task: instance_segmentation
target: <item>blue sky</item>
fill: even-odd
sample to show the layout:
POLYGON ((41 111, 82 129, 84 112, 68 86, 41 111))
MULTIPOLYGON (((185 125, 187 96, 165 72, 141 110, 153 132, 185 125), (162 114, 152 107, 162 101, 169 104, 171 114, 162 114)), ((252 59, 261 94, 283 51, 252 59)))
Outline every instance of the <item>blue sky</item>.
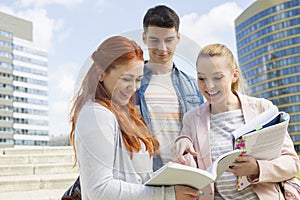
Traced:
POLYGON ((49 115, 50 135, 63 135, 68 134, 70 127, 68 121, 68 112, 70 104, 70 98, 72 97, 76 79, 82 65, 91 52, 106 38, 113 35, 132 33, 138 33, 135 37, 139 37, 139 32, 142 27, 142 19, 147 9, 156 5, 163 4, 171 7, 181 16, 181 25, 180 30, 181 34, 200 47, 206 44, 218 42, 226 44, 235 53, 236 51, 234 29, 234 21, 239 14, 255 1, 253 0, 188 0, 184 1, 167 0, 163 1, 155 0, 129 0, 125 1, 117 0, 21 0, 17 1, 9 0, 1 0, 0 5, 0 11, 27 19, 33 22, 33 41, 48 51, 49 83, 49 115))

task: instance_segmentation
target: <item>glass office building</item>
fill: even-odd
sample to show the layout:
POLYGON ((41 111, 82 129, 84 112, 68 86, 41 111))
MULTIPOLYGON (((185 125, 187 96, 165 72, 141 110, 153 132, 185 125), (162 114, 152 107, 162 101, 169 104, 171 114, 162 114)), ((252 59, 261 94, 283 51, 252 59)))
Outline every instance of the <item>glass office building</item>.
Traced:
POLYGON ((282 110, 290 114, 291 118, 288 130, 294 143, 296 151, 300 154, 300 1, 280 0, 257 0, 238 17, 235 21, 235 28, 237 45, 238 61, 248 85, 248 93, 253 96, 266 98, 270 100, 282 110))
POLYGON ((46 51, 35 45, 32 40, 32 22, 22 19, 0 12, 0 147, 11 147, 15 145, 35 146, 44 145, 48 145, 49 141, 48 96, 48 60, 46 51))

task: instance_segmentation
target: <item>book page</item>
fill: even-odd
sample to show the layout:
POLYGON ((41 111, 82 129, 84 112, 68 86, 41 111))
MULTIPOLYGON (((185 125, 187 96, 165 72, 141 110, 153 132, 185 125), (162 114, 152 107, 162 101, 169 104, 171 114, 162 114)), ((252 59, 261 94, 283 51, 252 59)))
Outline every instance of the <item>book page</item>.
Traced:
POLYGON ((224 172, 234 161, 242 152, 242 150, 234 150, 220 156, 214 163, 213 165, 206 170, 204 170, 193 167, 171 162, 168 163, 154 173, 154 176, 147 181, 145 185, 157 186, 161 186, 163 185, 167 186, 174 185, 186 185, 197 189, 201 189, 205 187, 216 180, 217 173, 219 178, 224 172))
POLYGON ((281 150, 284 140, 288 125, 288 121, 285 121, 278 124, 259 130, 254 132, 250 135, 243 136, 242 140, 244 140, 245 144, 245 146, 246 154, 250 155, 256 158, 256 159, 269 160, 279 157, 281 153, 281 150))
MULTIPOLYGON (((259 160, 270 160, 279 157, 281 154, 281 150, 287 129, 288 121, 285 121, 278 124, 254 132, 249 135, 244 136, 238 141, 239 145, 243 144, 244 146, 243 150, 246 155, 250 155, 259 160)), ((247 181, 247 177, 237 177, 237 189, 242 190, 251 184, 247 181)))
MULTIPOLYGON (((286 134, 289 121, 289 115, 283 112, 279 112, 278 114, 266 123, 262 129, 256 130, 243 136, 237 140, 236 140, 235 144, 236 148, 240 148, 244 151, 243 154, 250 155, 257 159, 262 160, 270 160, 279 157, 281 154, 281 150, 286 134)), ((251 184, 247 181, 247 177, 237 177, 237 189, 242 190, 251 184)))
POLYGON ((220 156, 207 170, 208 171, 213 174, 214 174, 216 181, 235 160, 243 151, 238 149, 231 151, 220 156))
POLYGON ((271 108, 262 113, 248 123, 245 124, 239 128, 232 132, 232 134, 236 139, 247 133, 252 132, 252 131, 261 127, 268 122, 278 115, 278 110, 275 106, 271 108))
POLYGON ((200 189, 206 186, 214 181, 214 178, 212 174, 204 170, 203 170, 189 166, 184 165, 170 162, 155 172, 154 176, 148 180, 145 184, 146 185, 155 186, 159 186, 166 185, 164 186, 177 185, 184 185, 192 187, 198 189, 200 189))

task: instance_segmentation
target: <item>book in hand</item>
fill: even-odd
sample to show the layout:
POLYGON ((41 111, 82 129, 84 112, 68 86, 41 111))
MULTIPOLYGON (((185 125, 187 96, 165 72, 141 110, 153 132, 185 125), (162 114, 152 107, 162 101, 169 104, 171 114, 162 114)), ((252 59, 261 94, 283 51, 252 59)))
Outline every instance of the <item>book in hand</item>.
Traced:
MULTIPOLYGON (((232 133, 235 141, 235 148, 243 150, 242 155, 250 155, 259 160, 270 160, 279 157, 281 154, 281 150, 287 130, 290 117, 287 113, 283 112, 279 112, 275 106, 268 110, 267 110, 256 117, 256 118, 237 129, 232 133)), ((244 175, 243 177, 237 177, 237 189, 241 190, 245 188, 250 184, 247 179, 244 175)))
POLYGON ((250 155, 257 159, 266 160, 270 160, 279 157, 281 154, 281 150, 287 130, 290 117, 287 113, 283 112, 279 112, 275 105, 274 107, 264 112, 259 115, 254 119, 232 132, 232 134, 235 140, 235 147, 244 150, 244 154, 250 155))
POLYGON ((163 186, 182 185, 189 186, 196 189, 201 189, 213 182, 217 180, 242 152, 243 151, 238 149, 226 153, 221 155, 207 170, 204 170, 189 166, 172 162, 168 163, 155 172, 153 176, 144 185, 153 186, 163 186))

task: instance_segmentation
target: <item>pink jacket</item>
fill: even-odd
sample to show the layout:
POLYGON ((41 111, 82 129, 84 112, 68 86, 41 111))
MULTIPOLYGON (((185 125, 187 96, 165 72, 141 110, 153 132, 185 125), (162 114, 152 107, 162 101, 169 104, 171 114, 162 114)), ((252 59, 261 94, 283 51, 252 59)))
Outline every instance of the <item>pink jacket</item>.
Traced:
MULTIPOLYGON (((280 157, 270 161, 258 160, 260 172, 258 180, 252 182, 251 186, 261 200, 270 199, 274 200, 283 199, 279 191, 279 187, 276 183, 290 178, 296 175, 299 170, 299 159, 294 149, 293 143, 288 133, 286 133, 286 137, 282 148, 282 152, 280 157)), ((194 148, 198 153, 197 162, 199 169, 207 169, 212 163, 209 138, 210 120, 210 113, 209 104, 206 102, 199 107, 192 110, 185 114, 183 120, 183 128, 180 135, 187 135, 193 142, 194 148)), ((272 102, 266 99, 250 97, 245 95, 237 94, 237 95, 241 102, 244 119, 246 123, 265 110, 273 106, 272 102)), ((214 186, 213 183, 202 189, 204 196, 201 196, 200 199, 210 200, 214 200, 214 186)))

